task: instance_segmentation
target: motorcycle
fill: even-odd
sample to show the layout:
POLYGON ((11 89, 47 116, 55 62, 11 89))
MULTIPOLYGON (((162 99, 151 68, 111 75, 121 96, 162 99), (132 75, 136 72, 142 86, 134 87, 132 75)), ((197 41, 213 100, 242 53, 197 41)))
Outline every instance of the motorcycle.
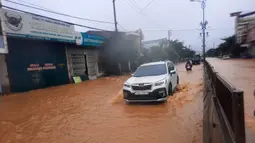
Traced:
POLYGON ((185 65, 186 71, 192 71, 192 65, 191 64, 187 64, 185 65))

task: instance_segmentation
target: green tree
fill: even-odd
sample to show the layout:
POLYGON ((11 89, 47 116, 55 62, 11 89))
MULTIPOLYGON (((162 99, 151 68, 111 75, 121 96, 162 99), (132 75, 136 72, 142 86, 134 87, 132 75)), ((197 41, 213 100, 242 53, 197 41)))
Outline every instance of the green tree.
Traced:
POLYGON ((174 62, 177 62, 181 60, 182 59, 193 57, 195 53, 196 52, 184 46, 184 43, 178 40, 174 40, 170 41, 164 40, 157 46, 153 46, 147 49, 143 48, 142 52, 143 54, 142 62, 148 62, 164 60, 170 60, 174 62))
POLYGON ((206 56, 209 57, 213 57, 217 56, 216 49, 210 49, 206 52, 206 56))
POLYGON ((225 42, 223 42, 215 49, 211 49, 207 51, 207 54, 210 54, 214 53, 216 57, 217 56, 220 56, 228 54, 232 56, 233 57, 239 57, 241 53, 243 53, 245 50, 245 48, 240 47, 240 45, 236 42, 235 38, 236 39, 235 35, 231 36, 230 36, 226 38, 221 39, 225 42))

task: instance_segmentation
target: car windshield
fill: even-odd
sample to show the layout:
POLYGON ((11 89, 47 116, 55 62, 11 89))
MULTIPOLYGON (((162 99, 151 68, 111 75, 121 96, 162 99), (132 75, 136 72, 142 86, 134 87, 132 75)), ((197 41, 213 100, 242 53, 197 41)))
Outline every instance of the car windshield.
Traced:
POLYGON ((133 77, 137 77, 148 76, 155 76, 165 74, 167 73, 167 70, 165 64, 158 64, 156 65, 140 66, 135 73, 133 77))
POLYGON ((198 55, 193 58, 195 60, 199 60, 200 59, 200 55, 199 57, 198 55))

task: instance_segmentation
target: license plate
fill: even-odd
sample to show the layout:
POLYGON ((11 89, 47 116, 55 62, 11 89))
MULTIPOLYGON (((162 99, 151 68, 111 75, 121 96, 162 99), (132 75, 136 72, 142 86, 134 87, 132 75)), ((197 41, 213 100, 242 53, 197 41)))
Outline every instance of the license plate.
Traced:
POLYGON ((141 91, 139 92, 135 92, 135 95, 148 95, 150 93, 146 91, 141 91))

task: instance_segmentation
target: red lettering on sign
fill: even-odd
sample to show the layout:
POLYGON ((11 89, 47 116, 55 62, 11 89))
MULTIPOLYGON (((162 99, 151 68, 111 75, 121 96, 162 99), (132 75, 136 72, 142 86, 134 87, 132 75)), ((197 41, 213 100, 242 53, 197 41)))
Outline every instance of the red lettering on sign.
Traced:
POLYGON ((30 67, 39 67, 41 65, 37 64, 30 64, 30 67))
POLYGON ((43 67, 43 70, 51 70, 56 69, 56 66, 46 66, 48 67, 43 67))
POLYGON ((27 71, 41 71, 42 69, 42 67, 31 67, 27 68, 27 71))
POLYGON ((47 63, 43 66, 53 66, 53 64, 51 63, 47 63))

